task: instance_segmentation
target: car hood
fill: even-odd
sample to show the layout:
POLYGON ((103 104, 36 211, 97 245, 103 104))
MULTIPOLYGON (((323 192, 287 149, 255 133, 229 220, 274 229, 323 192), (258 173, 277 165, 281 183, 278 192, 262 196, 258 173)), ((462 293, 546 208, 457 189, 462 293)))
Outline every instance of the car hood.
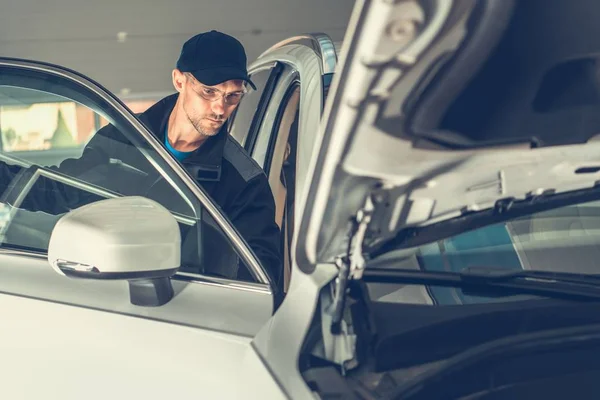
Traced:
MULTIPOLYGON (((594 1, 532 0, 527 2, 482 0, 428 0, 399 2, 357 0, 324 113, 319 151, 311 164, 312 185, 303 193, 301 219, 297 232, 296 253, 299 266, 328 262, 349 251, 349 238, 360 233, 363 252, 374 252, 393 241, 398 246, 427 242, 501 220, 497 216, 519 203, 520 215, 537 212, 544 199, 570 194, 595 193, 600 176, 600 143, 593 140, 600 129, 600 88, 595 67, 600 48, 600 30, 596 22, 600 17, 600 5, 594 1), (573 32, 574 20, 580 29, 573 32)), ((578 202, 576 195, 568 201, 578 202)))

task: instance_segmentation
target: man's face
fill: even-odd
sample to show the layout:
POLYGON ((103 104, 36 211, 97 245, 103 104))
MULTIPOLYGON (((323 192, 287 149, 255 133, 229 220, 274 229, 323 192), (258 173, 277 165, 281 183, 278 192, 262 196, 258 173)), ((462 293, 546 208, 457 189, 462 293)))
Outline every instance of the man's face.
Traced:
POLYGON ((207 136, 215 136, 227 119, 235 109, 245 90, 243 81, 239 80, 230 80, 214 86, 203 85, 190 73, 180 73, 179 78, 182 79, 180 93, 182 107, 188 119, 200 135, 207 136))

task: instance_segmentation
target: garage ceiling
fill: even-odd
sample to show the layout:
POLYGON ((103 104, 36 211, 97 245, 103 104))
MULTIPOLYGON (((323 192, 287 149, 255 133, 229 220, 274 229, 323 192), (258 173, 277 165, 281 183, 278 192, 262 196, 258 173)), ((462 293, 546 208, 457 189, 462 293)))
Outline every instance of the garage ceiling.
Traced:
POLYGON ((24 58, 51 62, 71 68, 90 76, 115 93, 124 95, 128 90, 132 96, 172 92, 170 76, 182 44, 190 37, 199 32, 216 29, 235 36, 245 45, 250 62, 271 45, 290 36, 308 32, 325 32, 335 40, 342 40, 354 4, 352 0, 201 0, 174 0, 159 2, 148 0, 61 0, 43 2, 36 0, 0 0, 3 9, 0 15, 0 56, 24 58), (119 40, 120 31, 124 33, 125 40, 119 40))

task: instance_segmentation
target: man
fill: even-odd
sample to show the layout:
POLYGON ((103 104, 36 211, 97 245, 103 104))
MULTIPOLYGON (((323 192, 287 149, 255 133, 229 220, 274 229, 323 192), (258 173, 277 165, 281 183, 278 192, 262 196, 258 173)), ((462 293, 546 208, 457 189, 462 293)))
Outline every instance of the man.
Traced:
MULTIPOLYGON (((230 137, 224 124, 236 108, 245 92, 245 83, 255 88, 247 73, 245 52, 241 43, 231 36, 215 31, 197 34, 184 44, 175 68, 172 72, 172 81, 177 93, 162 99, 138 117, 180 162, 221 208, 258 256, 276 286, 280 288, 283 269, 280 252, 280 232, 275 220, 275 203, 266 175, 254 160, 230 137)), ((98 184, 91 176, 100 168, 126 165, 145 173, 153 169, 116 127, 108 125, 97 132, 89 142, 80 158, 64 160, 56 170, 115 191, 122 194, 142 194, 155 199, 162 196, 164 205, 172 195, 172 188, 165 182, 160 183, 155 176, 137 179, 119 179, 120 173, 95 173, 106 181, 98 184), (118 164, 113 165, 110 160, 119 160, 118 164)), ((31 211, 40 210, 55 214, 64 212, 95 200, 94 196, 46 181, 35 196, 29 196, 23 207, 31 211)), ((222 251, 227 246, 210 246, 203 254, 212 253, 210 267, 215 274, 234 279, 247 277, 248 272, 243 268, 224 267, 222 251)), ((198 233, 192 229, 183 241, 182 257, 199 259, 198 233), (191 254, 185 254, 185 240, 196 243, 191 254)), ((219 243, 211 234, 218 236, 218 227, 201 234, 204 243, 219 243)))
POLYGON ((268 269, 274 280, 280 283, 282 270, 279 229, 275 222, 275 202, 266 176, 258 165, 228 133, 224 124, 236 108, 245 92, 244 81, 256 89, 246 70, 247 58, 242 44, 233 37, 213 30, 194 36, 184 44, 175 68, 172 72, 172 79, 176 94, 163 99, 143 113, 140 117, 150 130, 164 142, 167 148, 197 180, 222 209, 268 269))

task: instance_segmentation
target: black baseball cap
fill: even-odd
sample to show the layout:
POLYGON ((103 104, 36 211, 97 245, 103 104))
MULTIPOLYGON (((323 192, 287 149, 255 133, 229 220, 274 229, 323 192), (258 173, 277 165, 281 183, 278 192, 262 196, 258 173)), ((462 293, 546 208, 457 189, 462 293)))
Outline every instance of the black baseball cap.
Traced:
POLYGON ((191 38, 184 43, 176 67, 182 72, 189 72, 201 83, 209 86, 216 85, 229 80, 237 79, 246 81, 252 88, 256 90, 256 86, 250 79, 247 70, 247 57, 243 46, 238 40, 233 37, 213 29, 212 31, 201 33, 191 38))

